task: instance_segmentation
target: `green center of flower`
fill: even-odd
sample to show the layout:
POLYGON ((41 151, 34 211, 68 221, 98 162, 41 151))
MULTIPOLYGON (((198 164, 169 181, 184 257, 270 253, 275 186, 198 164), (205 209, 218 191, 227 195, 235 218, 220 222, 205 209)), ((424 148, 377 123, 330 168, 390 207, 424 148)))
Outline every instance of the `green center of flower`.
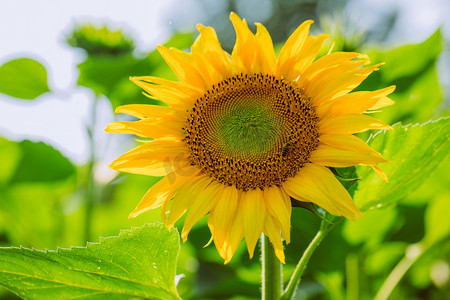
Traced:
POLYGON ((264 155, 270 149, 279 133, 280 125, 268 109, 256 104, 240 107, 236 107, 223 117, 218 123, 218 138, 222 139, 222 143, 226 146, 228 154, 234 156, 255 156, 264 155))
POLYGON ((263 189, 273 185, 280 185, 286 178, 295 176, 305 163, 309 162, 310 153, 315 150, 318 144, 318 118, 309 98, 294 83, 286 82, 271 75, 253 74, 253 75, 237 74, 216 84, 195 102, 186 123, 184 141, 188 147, 191 164, 199 166, 202 171, 225 185, 233 185, 244 191, 257 188, 263 189))

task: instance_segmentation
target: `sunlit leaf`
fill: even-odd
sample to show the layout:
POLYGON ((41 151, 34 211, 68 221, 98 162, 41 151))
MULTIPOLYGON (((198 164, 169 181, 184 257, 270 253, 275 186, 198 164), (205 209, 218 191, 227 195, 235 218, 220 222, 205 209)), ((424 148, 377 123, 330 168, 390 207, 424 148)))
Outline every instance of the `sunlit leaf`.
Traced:
POLYGON ((384 60, 389 71, 382 72, 382 76, 385 81, 389 81, 408 76, 413 76, 417 74, 419 70, 422 70, 426 68, 437 59, 442 49, 442 35, 439 29, 422 43, 411 45, 407 45, 396 48, 387 52, 382 55, 384 60))
POLYGON ((386 273, 387 271, 392 269, 395 265, 405 253, 405 250, 408 244, 401 242, 388 242, 379 245, 379 247, 373 250, 368 252, 367 257, 364 263, 364 272, 367 274, 373 275, 386 273))
POLYGON ((450 152, 450 117, 443 118, 420 125, 419 124, 403 126, 399 124, 394 125, 392 131, 382 131, 372 137, 369 142, 370 146, 381 153, 390 162, 379 166, 385 171, 390 182, 386 183, 368 167, 357 167, 357 175, 363 179, 350 187, 355 201, 362 210, 366 210, 393 204, 406 196, 420 186, 429 176, 450 152))
POLYGON ((161 224, 148 224, 141 228, 134 228, 121 232, 118 237, 101 238, 99 243, 90 243, 85 247, 75 247, 53 251, 32 250, 24 248, 0 248, 0 284, 6 287, 21 297, 28 299, 73 299, 78 298, 101 299, 129 299, 135 297, 141 297, 147 299, 179 299, 175 286, 175 273, 176 261, 179 250, 179 243, 178 234, 174 231, 170 232, 161 224))
POLYGON ((41 63, 29 58, 21 58, 7 62, 0 67, 0 92, 14 97, 31 100, 36 98, 46 92, 50 91, 47 82, 47 72, 45 68, 41 63))
POLYGON ((450 237, 450 223, 448 219, 448 212, 450 212, 450 203, 449 199, 450 194, 447 193, 431 202, 427 209, 425 216, 425 223, 426 229, 425 242, 430 245, 448 237, 450 237))
POLYGON ((22 156, 12 177, 11 182, 17 183, 18 182, 47 182, 57 180, 65 179, 74 174, 75 172, 75 168, 73 164, 57 150, 50 146, 42 142, 34 142, 27 140, 25 140, 19 143, 22 156))
POLYGON ((379 71, 373 73, 357 88, 360 90, 372 90, 391 85, 396 85, 396 90, 390 97, 397 102, 395 105, 383 109, 384 111, 375 115, 378 118, 388 123, 405 122, 424 122, 440 114, 439 107, 442 102, 442 96, 437 69, 437 62, 442 49, 442 37, 439 29, 433 35, 423 42, 418 44, 402 46, 388 51, 380 50, 369 50, 367 53, 373 63, 385 62, 379 71))
POLYGON ((55 248, 58 246, 66 246, 81 244, 85 242, 81 237, 80 230, 83 229, 84 216, 84 212, 76 209, 81 205, 79 195, 74 194, 76 187, 74 180, 62 180, 64 181, 46 182, 33 182, 17 184, 10 184, 7 188, 0 192, 0 219, 4 224, 0 225, 4 231, 4 235, 0 245, 3 246, 17 246, 22 245, 26 247, 47 248, 55 248))
POLYGON ((371 211, 364 214, 364 219, 357 222, 346 221, 344 225, 342 235, 351 245, 356 245, 364 243, 369 247, 376 245, 382 242, 396 220, 397 214, 396 210, 390 209, 385 209, 381 210, 371 211))

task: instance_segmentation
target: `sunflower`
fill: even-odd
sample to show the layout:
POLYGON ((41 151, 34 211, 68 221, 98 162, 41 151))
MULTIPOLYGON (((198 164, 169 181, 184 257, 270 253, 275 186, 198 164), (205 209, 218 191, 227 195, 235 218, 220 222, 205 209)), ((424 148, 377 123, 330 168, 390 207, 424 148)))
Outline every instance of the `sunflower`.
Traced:
POLYGON ((190 53, 158 45, 158 50, 178 78, 176 82, 150 76, 130 78, 151 98, 162 100, 168 106, 140 105, 126 105, 117 108, 116 113, 124 113, 140 119, 136 121, 115 122, 106 127, 108 132, 132 134, 152 138, 116 159, 111 165, 113 169, 124 172, 164 177, 149 189, 130 216, 134 217, 146 211, 162 206, 162 218, 169 229, 187 212, 181 236, 185 242, 193 225, 207 214, 213 242, 225 263, 230 261, 240 241, 244 238, 251 258, 261 233, 268 236, 280 261, 284 263, 283 241, 290 243, 291 201, 311 202, 336 216, 343 216, 351 220, 363 217, 346 190, 328 167, 370 166, 386 181, 386 176, 375 164, 387 162, 382 156, 353 134, 373 129, 392 129, 387 124, 361 113, 394 104, 387 96, 396 87, 390 87, 374 91, 350 92, 381 65, 368 66, 368 56, 357 53, 334 52, 315 59, 328 35, 309 36, 309 29, 313 21, 305 21, 291 35, 282 48, 277 58, 270 35, 262 24, 256 23, 256 35, 249 29, 246 22, 232 12, 230 17, 236 32, 236 41, 231 56, 222 49, 213 28, 198 25, 199 36, 192 45, 190 53))

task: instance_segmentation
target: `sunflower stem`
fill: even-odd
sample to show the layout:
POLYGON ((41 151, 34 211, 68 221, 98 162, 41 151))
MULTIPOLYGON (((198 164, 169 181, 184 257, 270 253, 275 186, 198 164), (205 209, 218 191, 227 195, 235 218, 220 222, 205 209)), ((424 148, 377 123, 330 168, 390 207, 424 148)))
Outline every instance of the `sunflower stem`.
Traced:
POLYGON ((262 268, 262 300, 278 299, 280 297, 282 290, 282 276, 281 272, 282 268, 281 263, 276 256, 273 247, 271 246, 269 238, 263 234, 261 236, 262 268))
POLYGON ((329 223, 328 221, 322 220, 320 228, 311 242, 307 248, 304 252, 296 267, 292 276, 291 277, 287 287, 283 294, 277 299, 284 300, 291 300, 300 282, 302 276, 312 255, 321 242, 332 228, 334 227, 338 220, 333 223, 329 223))

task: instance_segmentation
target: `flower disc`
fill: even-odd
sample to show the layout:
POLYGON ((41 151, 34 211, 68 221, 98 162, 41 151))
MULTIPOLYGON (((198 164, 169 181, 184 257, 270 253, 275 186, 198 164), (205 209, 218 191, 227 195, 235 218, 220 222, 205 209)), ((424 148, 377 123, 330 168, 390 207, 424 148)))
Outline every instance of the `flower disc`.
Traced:
POLYGON ((239 74, 228 78, 215 85, 196 101, 187 121, 184 140, 190 150, 190 159, 192 164, 197 165, 206 173, 220 182, 228 186, 232 185, 244 191, 257 188, 263 189, 273 185, 279 185, 288 177, 293 177, 308 160, 310 153, 318 146, 318 132, 317 128, 318 118, 309 98, 306 97, 302 90, 292 84, 270 75, 254 74, 239 74))

